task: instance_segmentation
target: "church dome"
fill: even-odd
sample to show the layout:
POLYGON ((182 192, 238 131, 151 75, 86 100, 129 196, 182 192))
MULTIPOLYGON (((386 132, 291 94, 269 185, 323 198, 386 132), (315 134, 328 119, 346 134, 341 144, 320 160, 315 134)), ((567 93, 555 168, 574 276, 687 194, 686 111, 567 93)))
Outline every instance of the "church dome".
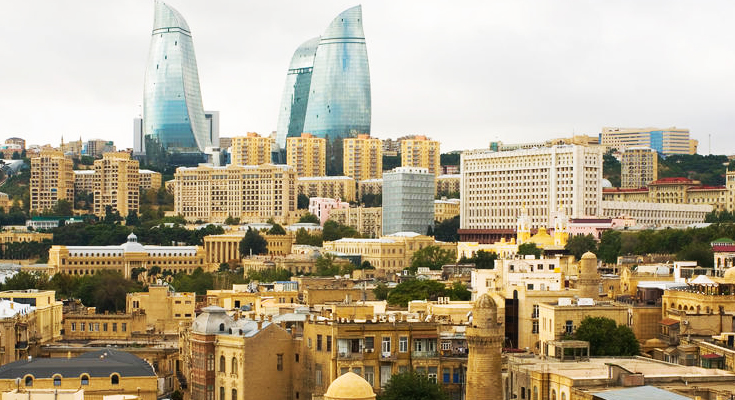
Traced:
POLYGON ((370 384, 364 379, 358 375, 352 372, 347 372, 336 379, 331 383, 327 391, 324 395, 324 400, 372 400, 376 398, 376 396, 370 384))

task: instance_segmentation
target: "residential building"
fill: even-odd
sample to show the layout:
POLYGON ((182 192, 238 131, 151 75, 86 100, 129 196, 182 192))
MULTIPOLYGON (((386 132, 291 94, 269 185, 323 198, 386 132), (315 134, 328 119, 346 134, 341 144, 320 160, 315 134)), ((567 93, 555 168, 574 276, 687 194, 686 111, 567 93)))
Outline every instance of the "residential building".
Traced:
POLYGON ((139 176, 139 182, 140 190, 148 190, 152 189, 157 190, 161 188, 162 184, 162 176, 160 172, 153 171, 145 169, 138 170, 139 176))
POLYGON ((297 186, 299 194, 303 194, 310 198, 315 197, 339 199, 346 202, 352 202, 356 201, 356 188, 354 179, 346 176, 309 176, 307 177, 301 177, 297 178, 297 186))
POLYGON ((209 165, 201 165, 197 167, 181 167, 177 169, 174 178, 174 211, 191 221, 200 220, 211 222, 224 222, 228 217, 239 218, 241 222, 264 222, 272 218, 281 223, 290 223, 296 211, 297 198, 296 183, 296 175, 293 169, 286 165, 263 164, 256 166, 241 166, 231 165, 220 167, 209 165))
POLYGON ((134 314, 139 312, 144 314, 146 319, 146 323, 149 327, 153 327, 155 332, 178 332, 180 322, 193 321, 196 316, 195 311, 196 300, 194 292, 175 292, 173 288, 167 284, 162 285, 150 285, 147 292, 140 292, 128 293, 126 297, 126 309, 128 313, 134 314))
POLYGON ((461 189, 460 236, 463 241, 474 240, 485 243, 500 239, 493 234, 504 234, 514 228, 523 209, 529 217, 531 227, 550 226, 555 216, 561 212, 571 218, 600 215, 602 195, 602 148, 574 145, 567 145, 531 149, 497 152, 486 150, 463 151, 461 158, 462 185, 461 189))
POLYGON ((714 274, 719 277, 723 276, 727 270, 735 266, 735 241, 728 238, 721 238, 711 242, 711 245, 714 257, 714 274))
POLYGON ((448 199, 444 196, 442 199, 434 201, 434 217, 435 221, 440 222, 459 216, 460 210, 460 199, 448 199))
POLYGON ((382 195, 383 178, 378 179, 373 179, 358 181, 357 184, 357 194, 360 199, 367 194, 382 195))
POLYGON ((40 152, 40 154, 31 158, 30 199, 30 211, 33 213, 41 213, 46 210, 52 209, 60 199, 74 203, 74 180, 73 163, 70 158, 66 158, 61 151, 47 149, 40 152))
POLYGON ((144 140, 142 144, 148 163, 156 165, 195 165, 206 160, 203 154, 207 147, 216 146, 218 139, 208 125, 203 106, 191 30, 182 15, 170 6, 161 1, 156 1, 154 23, 144 84, 143 119, 142 127, 144 140))
POLYGON ((345 209, 349 208, 349 203, 341 201, 337 198, 310 197, 309 202, 309 212, 319 218, 321 227, 330 217, 330 211, 337 209, 345 209))
POLYGON ((94 213, 99 217, 105 217, 108 206, 113 212, 117 212, 123 217, 127 217, 131 213, 139 211, 140 199, 140 184, 139 161, 130 159, 130 154, 125 152, 105 153, 102 159, 94 161, 94 213))
POLYGON ((116 152, 116 148, 114 145, 113 141, 106 140, 102 139, 93 139, 86 142, 81 153, 95 158, 102 157, 104 153, 112 153, 116 152))
POLYGON ((7 139, 6 139, 4 143, 7 144, 14 144, 20 146, 23 151, 26 147, 26 143, 25 139, 20 138, 16 137, 12 137, 7 139))
POLYGON ((600 136, 599 143, 607 149, 616 149, 620 151, 624 151, 630 147, 647 147, 652 149, 663 156, 678 154, 696 154, 697 145, 695 140, 690 139, 690 133, 688 129, 679 129, 675 127, 662 129, 656 128, 623 128, 603 127, 600 136))
POLYGON ((74 187, 75 193, 79 193, 84 192, 88 194, 94 194, 94 182, 95 172, 92 168, 91 170, 74 170, 74 187))
POLYGON ((396 140, 389 138, 387 139, 382 140, 382 151, 385 153, 393 153, 397 154, 400 153, 401 147, 400 143, 400 139, 396 140))
POLYGON ((633 146, 624 150, 621 155, 621 188, 640 188, 648 186, 648 184, 658 179, 658 156, 657 152, 650 148, 633 146))
POLYGON ((460 189, 461 174, 443 174, 436 177, 436 187, 435 194, 439 196, 445 196, 450 197, 454 195, 459 196, 460 189))
POLYGON ((376 238, 382 235, 382 207, 350 207, 352 208, 334 209, 329 212, 329 218, 341 224, 349 226, 357 230, 363 237, 372 238, 376 238))
POLYGON ((438 176, 442 174, 440 164, 440 142, 433 140, 421 135, 418 135, 401 139, 401 166, 405 167, 424 168, 428 170, 428 173, 438 176))
POLYGON ((21 145, 13 143, 7 143, 0 145, 0 153, 3 159, 13 159, 13 156, 20 157, 24 149, 21 145))
POLYGON ((384 173, 383 180, 384 180, 382 201, 383 209, 383 235, 393 234, 399 232, 414 232, 424 234, 434 223, 434 214, 433 193, 435 188, 434 177, 426 168, 398 167, 391 171, 384 173))
POLYGON ((704 222, 706 215, 712 211, 712 205, 699 205, 625 201, 601 201, 601 215, 605 217, 616 218, 624 216, 634 219, 637 225, 655 227, 679 227, 704 222))
POLYGON ((64 312, 63 329, 64 329, 63 338, 66 341, 111 340, 131 340, 133 333, 141 334, 147 332, 146 315, 140 312, 130 313, 111 313, 97 314, 95 308, 88 308, 78 311, 64 312))
POLYGON ((2 299, 0 302, 0 348, 5 349, 0 354, 0 363, 3 365, 14 361, 26 358, 37 350, 35 342, 31 347, 31 342, 38 328, 34 317, 35 308, 29 304, 25 304, 2 299))
POLYGON ((326 175, 326 139, 318 137, 308 133, 302 133, 300 137, 289 137, 286 141, 286 146, 287 164, 294 169, 298 177, 320 177, 326 175))
POLYGON ((246 136, 232 137, 230 151, 232 164, 237 165, 257 165, 271 163, 271 145, 272 139, 269 137, 263 137, 253 132, 249 132, 246 136))
POLYGON ((9 301, 15 303, 27 304, 34 308, 33 316, 35 320, 35 328, 29 326, 28 338, 28 342, 33 345, 40 345, 56 341, 61 339, 62 317, 63 302, 55 300, 55 291, 51 290, 44 290, 28 289, 26 290, 10 290, 0 292, 0 299, 9 301))
POLYGON ((212 265, 205 262, 206 254, 203 248, 198 246, 157 246, 143 245, 137 242, 137 237, 131 233, 128 237, 126 243, 121 245, 99 246, 75 246, 53 245, 49 251, 48 267, 51 274, 62 273, 73 275, 92 275, 100 270, 111 270, 120 272, 127 278, 131 277, 134 269, 142 268, 148 271, 151 267, 158 266, 162 272, 168 271, 174 274, 179 272, 192 273, 195 269, 200 267, 207 271, 215 270, 217 266, 212 265))
POLYGON ((352 178, 356 181, 371 179, 378 179, 382 177, 382 141, 377 138, 372 138, 366 134, 361 134, 354 138, 345 138, 343 141, 344 152, 343 157, 343 174, 352 178))

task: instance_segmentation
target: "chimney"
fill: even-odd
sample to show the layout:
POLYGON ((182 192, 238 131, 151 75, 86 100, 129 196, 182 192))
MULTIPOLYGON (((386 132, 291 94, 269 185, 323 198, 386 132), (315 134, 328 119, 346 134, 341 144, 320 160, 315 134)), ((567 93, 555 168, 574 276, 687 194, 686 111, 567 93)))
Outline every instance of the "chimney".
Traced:
POLYGON ((257 329, 259 332, 262 328, 262 326, 263 320, 261 319, 257 321, 257 329))
POLYGON ((267 317, 267 321, 270 322, 272 322, 272 317, 273 319, 272 315, 268 315, 267 317))

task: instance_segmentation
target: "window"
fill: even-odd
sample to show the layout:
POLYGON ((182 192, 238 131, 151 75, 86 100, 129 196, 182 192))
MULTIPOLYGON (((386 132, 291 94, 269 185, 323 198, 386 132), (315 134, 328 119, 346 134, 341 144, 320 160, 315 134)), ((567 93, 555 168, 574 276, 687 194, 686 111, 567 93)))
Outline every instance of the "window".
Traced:
POLYGON ((117 323, 112 323, 112 330, 113 332, 117 332, 117 323))
POLYGON ((219 390, 219 399, 217 400, 226 400, 225 397, 225 389, 224 387, 220 387, 219 390))
POLYGON ((54 376, 53 381, 53 385, 56 386, 61 386, 61 377, 57 375, 58 376, 54 376))
POLYGON ((277 371, 282 371, 283 369, 283 354, 277 354, 277 371))
POLYGON ((33 385, 33 377, 31 376, 26 376, 25 379, 25 386, 28 387, 32 387, 33 385))
POLYGON ((441 349, 444 350, 451 350, 451 342, 449 341, 442 341, 441 345, 441 349))
POLYGON ((406 373, 408 370, 408 366, 404 365, 400 365, 398 368, 399 373, 406 373))
POLYGON ((406 336, 401 336, 399 339, 399 352, 404 353, 408 351, 408 337, 406 336))
POLYGON ((538 334, 539 332, 539 324, 538 320, 534 320, 533 322, 532 320, 532 334, 538 334))
POLYGON ((83 332, 85 331, 85 322, 81 322, 80 325, 80 331, 83 332))
POLYGON ((365 366, 364 369, 364 379, 372 386, 374 386, 374 367, 372 366, 365 366))
POLYGON ((226 372, 226 361, 224 356, 223 355, 220 357, 219 368, 219 372, 224 373, 226 372))
POLYGON ((447 383, 451 383, 451 369, 449 368, 443 368, 442 371, 442 383, 449 384, 447 383))
POLYGON ((321 351, 322 349, 322 335, 318 334, 316 340, 316 349, 317 351, 321 351))
POLYGON ((89 376, 87 375, 83 375, 80 377, 81 385, 89 385, 89 376))
POLYGON ((315 367, 315 383, 317 386, 321 386, 322 384, 322 368, 320 364, 316 364, 315 367))
POLYGON ((103 331, 106 332, 108 331, 108 323, 103 323, 103 331))
POLYGON ((538 304, 534 304, 531 318, 535 318, 534 319, 538 318, 539 314, 539 306, 538 304))
POLYGON ((567 320, 564 327, 566 335, 567 334, 572 334, 574 329, 573 328, 573 321, 569 320, 567 320))
POLYGON ((428 370, 428 374, 427 376, 429 380, 433 383, 437 383, 437 375, 438 367, 429 367, 428 370))
POLYGON ((209 371, 213 371, 214 369, 214 355, 210 353, 210 354, 207 355, 207 370, 209 371))
POLYGON ((100 325, 99 323, 95 323, 94 326, 94 330, 97 332, 101 331, 100 330, 100 325))
POLYGON ((232 357, 231 362, 231 374, 237 374, 238 372, 238 362, 236 357, 232 357))
POLYGON ((382 339, 381 352, 385 355, 390 355, 391 351, 391 338, 389 337, 383 337, 382 339))
POLYGON ((299 354, 297 353, 295 353, 295 362, 298 363, 299 361, 299 354))
POLYGON ((455 368, 453 371, 453 377, 452 375, 453 383, 462 383, 463 374, 462 373, 462 369, 460 368, 455 368))
POLYGON ((326 336, 326 351, 331 352, 332 350, 332 336, 328 336, 330 335, 326 336))
POLYGON ((312 348, 312 339, 310 338, 308 338, 308 348, 312 348))
POLYGON ((237 400, 237 391, 236 389, 232 389, 231 396, 231 400, 237 400))
POLYGON ((370 336, 366 337, 365 338, 365 349, 374 349, 374 337, 370 336))
POLYGON ((127 324, 128 323, 122 323, 121 326, 121 330, 122 332, 126 332, 127 324))
POLYGON ((345 374, 350 371, 348 367, 341 367, 340 370, 340 376, 345 374))
POLYGON ((114 385, 118 385, 119 383, 119 375, 115 374, 114 373, 111 377, 111 384, 114 385))
POLYGON ((213 385, 207 385, 206 394, 206 399, 209 400, 214 400, 214 389, 213 385))
POLYGON ((76 324, 77 323, 73 322, 71 324, 71 331, 74 332, 76 331, 76 324))

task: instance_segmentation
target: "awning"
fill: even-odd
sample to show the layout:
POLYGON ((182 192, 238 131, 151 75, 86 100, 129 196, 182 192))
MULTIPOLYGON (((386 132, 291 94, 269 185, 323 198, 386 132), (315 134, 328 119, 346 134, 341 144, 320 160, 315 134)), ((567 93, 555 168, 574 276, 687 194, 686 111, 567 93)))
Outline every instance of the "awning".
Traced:
POLYGON ((723 358, 723 356, 718 354, 713 353, 709 353, 709 354, 702 355, 699 357, 706 359, 714 359, 723 358))

